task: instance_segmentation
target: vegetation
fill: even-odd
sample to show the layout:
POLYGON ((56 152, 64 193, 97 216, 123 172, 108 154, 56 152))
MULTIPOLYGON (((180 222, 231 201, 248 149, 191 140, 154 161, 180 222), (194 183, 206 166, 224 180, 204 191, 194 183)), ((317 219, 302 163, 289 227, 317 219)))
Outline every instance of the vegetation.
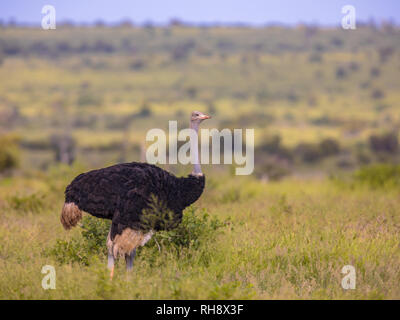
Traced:
POLYGON ((364 184, 373 188, 398 187, 400 186, 400 165, 379 164, 371 166, 362 168, 355 173, 355 181, 364 184))
MULTIPOLYGON (((399 105, 400 29, 391 25, 358 25, 356 31, 306 26, 290 28, 275 26, 255 28, 241 27, 191 27, 175 23, 165 27, 137 27, 125 23, 115 27, 58 25, 55 31, 1 25, 0 36, 0 299, 295 299, 400 299, 400 263, 399 155, 398 138, 400 123, 399 105), (139 248, 132 273, 125 273, 123 261, 119 263, 112 282, 106 267, 106 238, 110 223, 86 216, 80 226, 68 232, 64 231, 59 220, 66 185, 79 173, 117 162, 143 160, 146 132, 153 128, 168 129, 168 120, 177 120, 180 129, 187 125, 189 112, 196 108, 213 116, 203 127, 218 128, 255 128, 255 170, 252 176, 233 176, 234 166, 205 165, 206 189, 201 199, 185 211, 183 221, 177 229, 157 233, 146 246, 139 248), (52 264, 56 270, 56 290, 43 290, 41 267, 52 264), (356 268, 356 290, 343 290, 341 268, 349 264, 356 268)), ((164 167, 180 176, 189 172, 186 166, 171 165, 164 167)))
POLYGON ((5 136, 0 136, 0 173, 10 170, 17 167, 19 163, 19 151, 17 143, 15 137, 5 136))
POLYGON ((202 299, 251 298, 354 299, 395 299, 399 297, 400 263, 399 239, 400 217, 398 202, 398 187, 392 185, 382 189, 344 187, 328 181, 303 181, 288 179, 278 182, 264 183, 248 177, 210 176, 205 194, 195 206, 185 211, 184 220, 178 229, 160 233, 145 246, 139 248, 132 273, 126 273, 124 261, 118 262, 114 280, 110 281, 106 267, 105 240, 109 223, 87 216, 78 228, 65 233, 59 221, 59 213, 62 206, 62 186, 68 183, 69 177, 84 168, 74 166, 66 171, 63 166, 46 174, 38 173, 29 177, 15 177, 1 182, 0 249, 0 299, 71 299, 138 299, 153 298, 202 299), (47 194, 43 209, 30 211, 8 206, 2 195, 34 191, 47 194), (345 290, 341 288, 342 267, 348 264, 355 266, 357 273, 357 290, 345 290), (40 284, 43 276, 40 271, 43 265, 55 265, 57 279, 56 290, 43 290, 40 284), (234 201, 220 202, 220 194, 225 193, 227 184, 241 196, 234 201))
MULTIPOLYGON (((194 207, 190 207, 186 212, 181 223, 178 227, 168 231, 158 231, 146 246, 153 249, 153 255, 158 255, 165 250, 174 251, 178 256, 183 248, 188 248, 196 250, 201 246, 205 246, 206 242, 215 240, 217 234, 216 231, 227 224, 222 222, 216 217, 211 218, 207 212, 197 213, 194 207)), ((104 259, 107 253, 105 245, 105 240, 110 229, 110 221, 106 220, 98 219, 89 215, 84 215, 81 226, 82 232, 69 240, 61 239, 57 239, 54 246, 46 249, 45 253, 47 256, 56 258, 59 263, 63 264, 76 262, 87 266, 94 262, 99 256, 104 259)))
MULTIPOLYGON (((177 120, 182 128, 187 122, 187 114, 195 108, 211 113, 214 117, 205 125, 220 128, 255 128, 257 147, 276 136, 280 139, 280 150, 300 150, 302 155, 287 165, 286 174, 307 170, 317 163, 324 167, 324 163, 336 164, 330 170, 353 169, 364 164, 359 158, 359 145, 365 146, 364 157, 374 161, 382 158, 382 148, 389 148, 384 161, 398 161, 397 141, 399 124, 398 104, 399 30, 395 27, 368 25, 360 25, 355 32, 347 32, 341 29, 300 26, 293 28, 274 27, 256 28, 234 27, 210 27, 198 28, 172 24, 166 27, 134 27, 128 24, 115 27, 79 27, 60 24, 55 31, 46 32, 40 29, 12 27, 1 28, 0 49, 3 59, 0 69, 0 125, 9 131, 18 133, 21 138, 20 144, 24 152, 23 162, 44 169, 56 161, 70 163, 76 160, 96 166, 140 157, 145 134, 151 128, 168 128, 167 120, 177 120), (317 146, 324 141, 334 141, 341 149, 332 153, 317 146), (372 138, 383 135, 381 128, 393 136, 387 143, 372 138)), ((270 155, 260 147, 258 159, 264 159, 270 155)))

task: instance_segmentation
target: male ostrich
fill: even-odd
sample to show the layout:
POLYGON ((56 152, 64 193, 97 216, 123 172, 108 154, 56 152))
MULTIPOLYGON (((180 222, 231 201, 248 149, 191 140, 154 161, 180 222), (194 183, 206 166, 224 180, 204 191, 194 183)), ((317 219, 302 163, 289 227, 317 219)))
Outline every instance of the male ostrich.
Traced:
MULTIPOLYGON (((65 201, 61 215, 61 222, 67 230, 77 225, 82 216, 82 210, 96 217, 113 220, 107 239, 108 257, 108 268, 112 270, 110 275, 112 279, 114 272, 114 260, 119 257, 125 256, 127 270, 132 269, 137 246, 143 246, 151 238, 155 231, 174 228, 182 221, 182 211, 200 197, 204 189, 205 179, 200 167, 197 150, 193 150, 195 157, 194 169, 188 177, 178 177, 154 165, 135 162, 119 164, 97 170, 90 171, 79 175, 68 185, 65 191, 65 201), (157 221, 153 221, 151 230, 144 223, 144 213, 155 208, 154 198, 163 205, 162 210, 168 209, 172 222, 165 226, 161 218, 157 221)), ((200 122, 211 117, 195 110, 191 115, 190 126, 196 133, 196 139, 200 122)))

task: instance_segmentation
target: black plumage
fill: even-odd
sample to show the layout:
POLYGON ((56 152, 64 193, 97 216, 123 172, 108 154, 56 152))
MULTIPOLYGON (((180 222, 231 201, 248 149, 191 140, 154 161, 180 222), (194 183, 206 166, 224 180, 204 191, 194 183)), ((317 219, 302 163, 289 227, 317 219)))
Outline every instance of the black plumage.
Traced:
POLYGON ((204 189, 205 181, 204 175, 190 175, 186 177, 178 177, 154 165, 144 163, 133 162, 115 165, 97 170, 93 170, 79 175, 67 186, 65 193, 65 202, 77 205, 79 209, 99 218, 112 219, 111 240, 117 234, 121 234, 126 227, 136 230, 144 230, 148 228, 142 218, 147 209, 154 209, 154 206, 158 206, 160 210, 169 210, 172 221, 167 224, 162 221, 154 221, 153 229, 157 231, 163 229, 169 229, 178 225, 182 219, 182 211, 200 197, 204 189))

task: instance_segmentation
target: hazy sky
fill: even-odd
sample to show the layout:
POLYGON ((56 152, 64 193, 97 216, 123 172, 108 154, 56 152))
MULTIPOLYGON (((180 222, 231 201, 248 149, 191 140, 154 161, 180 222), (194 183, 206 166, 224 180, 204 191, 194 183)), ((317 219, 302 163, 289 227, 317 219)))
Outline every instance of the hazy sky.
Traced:
POLYGON ((165 23, 174 18, 178 18, 184 21, 198 23, 210 23, 214 22, 231 23, 239 22, 253 24, 279 23, 290 24, 301 22, 331 25, 339 25, 342 17, 341 8, 348 3, 356 7, 356 21, 365 21, 372 17, 379 23, 382 19, 400 22, 400 0, 250 0, 107 0, 0 0, 0 19, 7 22, 12 18, 18 22, 40 24, 42 16, 41 9, 44 5, 49 4, 55 6, 57 21, 70 20, 70 21, 90 23, 100 19, 106 22, 117 22, 123 19, 128 18, 134 22, 139 23, 150 21, 157 23, 165 23))

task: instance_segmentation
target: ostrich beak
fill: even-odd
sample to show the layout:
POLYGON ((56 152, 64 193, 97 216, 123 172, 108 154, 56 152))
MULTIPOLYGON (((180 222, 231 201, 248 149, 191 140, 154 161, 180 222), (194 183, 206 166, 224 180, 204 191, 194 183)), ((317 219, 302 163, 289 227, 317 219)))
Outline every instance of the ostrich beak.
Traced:
POLYGON ((199 119, 203 120, 208 119, 212 118, 211 117, 211 116, 205 114, 201 114, 203 115, 199 116, 199 119))

